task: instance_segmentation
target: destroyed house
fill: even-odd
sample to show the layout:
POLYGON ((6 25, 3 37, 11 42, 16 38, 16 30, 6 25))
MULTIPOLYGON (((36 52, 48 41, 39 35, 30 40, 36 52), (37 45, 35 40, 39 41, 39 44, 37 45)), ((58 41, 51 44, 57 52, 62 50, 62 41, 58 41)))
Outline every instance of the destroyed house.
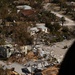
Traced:
POLYGON ((13 52, 13 50, 12 50, 8 47, 0 47, 0 56, 4 58, 7 58, 11 56, 13 52))

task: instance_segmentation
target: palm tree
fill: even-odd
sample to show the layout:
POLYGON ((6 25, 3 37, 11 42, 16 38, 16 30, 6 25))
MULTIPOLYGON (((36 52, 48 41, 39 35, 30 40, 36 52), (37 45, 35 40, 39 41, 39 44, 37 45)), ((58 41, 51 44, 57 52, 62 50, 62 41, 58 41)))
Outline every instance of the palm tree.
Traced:
POLYGON ((62 24, 62 27, 65 21, 66 21, 64 17, 61 17, 60 20, 62 24))

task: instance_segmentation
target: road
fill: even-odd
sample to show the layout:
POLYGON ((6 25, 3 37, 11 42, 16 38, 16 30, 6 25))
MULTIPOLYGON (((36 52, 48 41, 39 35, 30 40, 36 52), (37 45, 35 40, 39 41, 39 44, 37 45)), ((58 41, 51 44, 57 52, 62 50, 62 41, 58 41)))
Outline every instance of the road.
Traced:
MULTIPOLYGON (((66 22, 65 21, 64 26, 75 26, 75 22, 72 20, 63 15, 62 15, 57 12, 52 11, 50 12, 56 15, 56 16, 60 18, 63 17, 65 18, 66 22)), ((60 23, 60 25, 61 25, 61 24, 60 23)))
MULTIPOLYGON (((45 5, 44 4, 44 9, 48 11, 50 10, 51 12, 52 13, 56 15, 56 16, 60 18, 63 17, 65 18, 66 22, 65 21, 64 26, 75 26, 75 22, 69 18, 64 15, 60 14, 58 13, 60 12, 56 12, 50 9, 51 5, 50 7, 50 3, 49 3, 45 5)), ((61 22, 60 25, 62 25, 61 22)))

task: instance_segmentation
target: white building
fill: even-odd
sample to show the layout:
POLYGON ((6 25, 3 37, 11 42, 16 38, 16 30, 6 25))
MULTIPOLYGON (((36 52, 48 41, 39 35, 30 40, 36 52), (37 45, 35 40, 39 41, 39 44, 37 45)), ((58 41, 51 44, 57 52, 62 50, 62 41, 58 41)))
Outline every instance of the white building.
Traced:
POLYGON ((24 53, 25 53, 25 56, 27 54, 28 50, 31 50, 31 46, 27 45, 25 46, 20 46, 21 52, 24 53))
POLYGON ((45 23, 36 23, 36 26, 38 29, 42 29, 40 30, 46 33, 48 32, 47 27, 45 27, 45 23))
POLYGON ((27 5, 20 5, 15 7, 18 9, 24 9, 25 10, 32 9, 32 7, 27 5))
POLYGON ((17 10, 18 8, 17 13, 19 13, 21 9, 26 10, 31 10, 33 8, 27 5, 20 5, 16 6, 17 10))
POLYGON ((40 30, 36 27, 32 27, 31 29, 30 27, 30 34, 33 35, 40 30))
POLYGON ((33 35, 40 31, 41 30, 43 32, 48 33, 48 30, 46 26, 45 28, 45 23, 36 23, 36 26, 31 28, 27 28, 29 29, 28 32, 30 29, 30 34, 33 35))

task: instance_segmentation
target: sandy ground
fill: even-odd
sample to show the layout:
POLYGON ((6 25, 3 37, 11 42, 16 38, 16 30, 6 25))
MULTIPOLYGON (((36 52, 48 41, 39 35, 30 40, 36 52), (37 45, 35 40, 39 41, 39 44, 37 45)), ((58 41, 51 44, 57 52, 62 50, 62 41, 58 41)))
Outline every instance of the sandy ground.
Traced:
POLYGON ((37 45, 37 47, 39 47, 44 50, 46 54, 50 54, 57 59, 59 63, 62 61, 64 56, 66 52, 72 44, 73 43, 75 39, 70 39, 72 40, 65 40, 61 42, 54 43, 53 42, 51 46, 43 45, 37 45), (68 47, 64 49, 64 46, 66 46, 68 47))
POLYGON ((54 43, 56 44, 52 46, 51 49, 51 53, 56 59, 57 57, 57 59, 60 63, 62 61, 65 54, 74 41, 75 39, 70 39, 72 40, 63 40, 65 41, 54 43), (67 46, 66 50, 65 48, 64 50, 64 46, 67 46))

